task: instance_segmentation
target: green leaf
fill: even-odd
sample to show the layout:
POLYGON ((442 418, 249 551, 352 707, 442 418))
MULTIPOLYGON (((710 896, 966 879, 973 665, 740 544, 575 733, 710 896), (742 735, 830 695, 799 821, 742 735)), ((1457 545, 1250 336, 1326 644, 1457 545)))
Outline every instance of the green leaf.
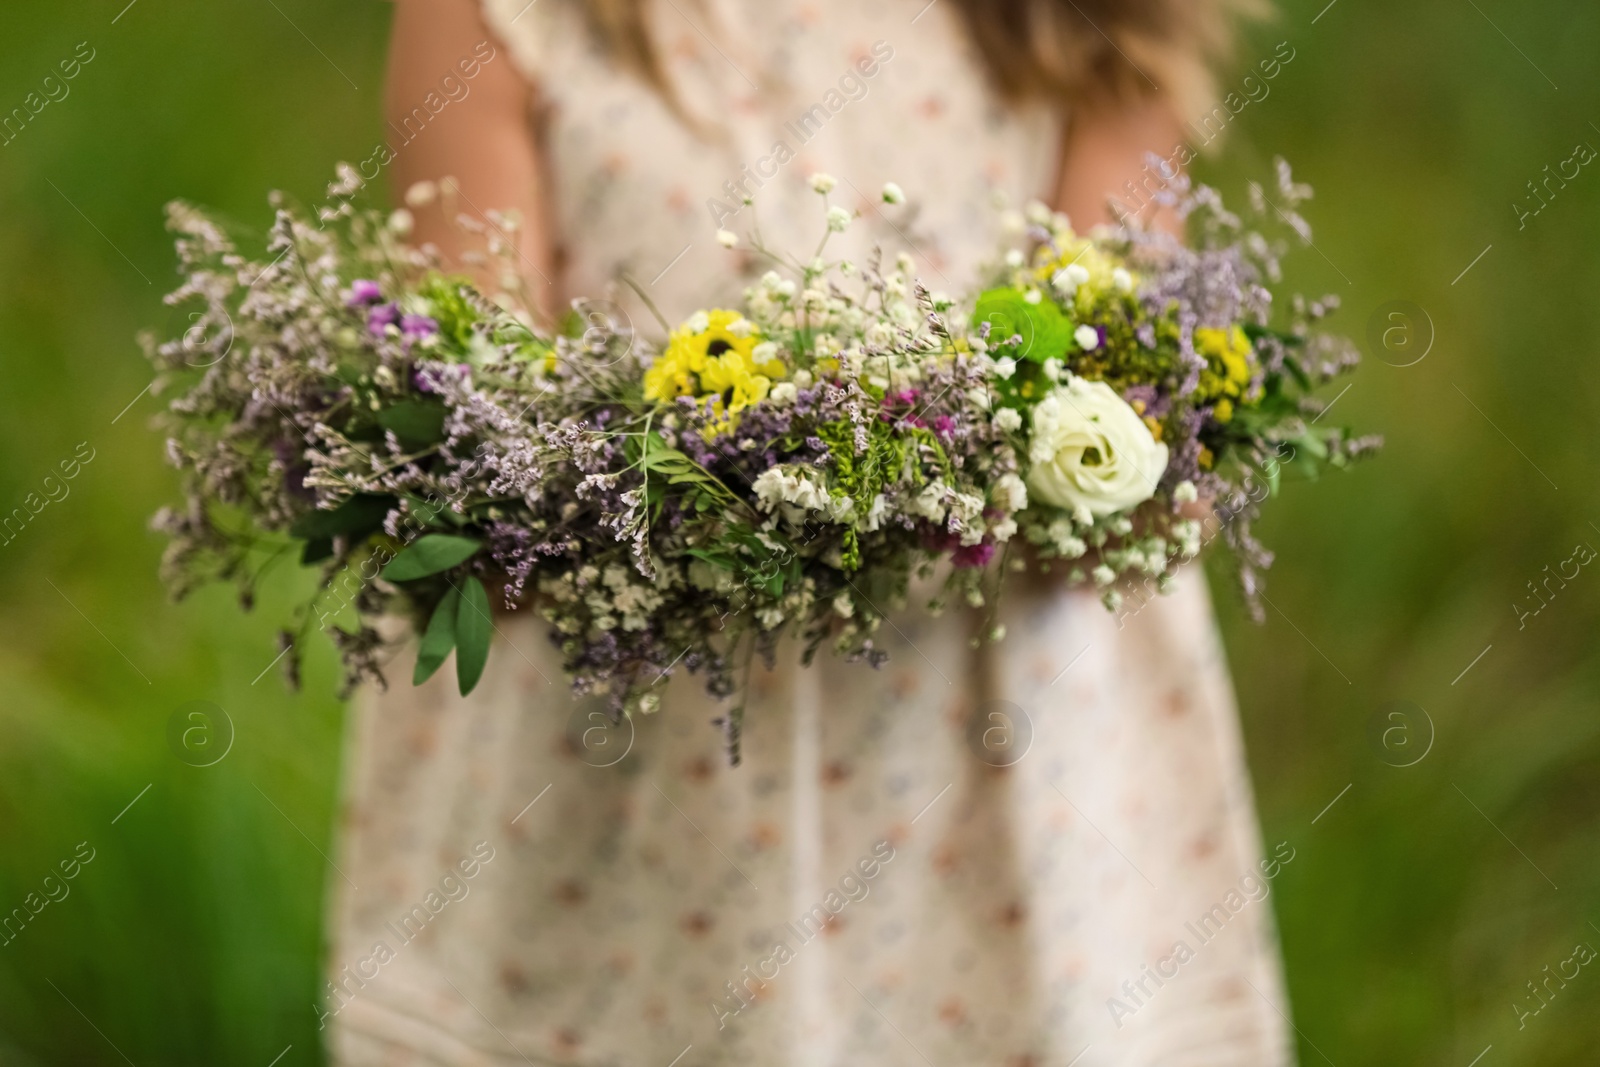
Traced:
POLYGON ((433 273, 426 277, 418 289, 418 294, 428 302, 428 313, 437 320, 442 339, 452 343, 458 353, 468 350, 481 316, 471 302, 462 295, 462 288, 474 289, 472 281, 464 276, 433 273))
POLYGON ((1296 357, 1286 354, 1283 360, 1284 367, 1289 370, 1301 389, 1309 391, 1314 387, 1309 376, 1296 357))
POLYGON ((379 529, 385 516, 397 503, 393 495, 359 494, 348 499, 338 507, 330 510, 316 510, 302 516, 290 527, 289 534, 297 539, 312 541, 342 535, 358 539, 379 529))
POLYGON ((980 295, 975 306, 972 318, 973 326, 985 322, 990 324, 990 349, 1014 335, 1020 335, 1022 341, 1014 353, 1016 358, 1042 362, 1049 358, 1063 356, 1072 342, 1072 324, 1053 300, 1044 297, 1036 304, 1029 304, 1021 290, 1009 287, 990 289, 980 295))
POLYGON ((685 549, 686 554, 702 560, 707 563, 723 569, 734 570, 737 563, 731 558, 721 554, 699 549, 685 549))
POLYGON ((1325 442, 1320 434, 1312 431, 1295 438, 1292 442, 1300 447, 1313 458, 1317 460, 1326 460, 1328 456, 1328 450, 1325 442))
POLYGON ((429 447, 443 439, 443 427, 446 416, 446 410, 443 405, 429 401, 407 400, 385 409, 377 414, 377 421, 384 428, 393 432, 405 447, 413 450, 429 447))
POLYGON ((435 527, 451 527, 460 528, 468 523, 467 517, 456 512, 447 505, 430 503, 418 497, 406 496, 406 500, 412 513, 423 523, 435 527))
POLYGON ((382 569, 382 576, 391 581, 411 581, 447 570, 470 559, 480 549, 480 542, 475 539, 445 534, 428 534, 420 538, 401 552, 382 569))
POLYGON ((331 539, 325 537, 312 540, 306 542, 302 553, 301 561, 302 565, 311 565, 331 556, 333 552, 333 547, 331 539))
POLYGON ((461 597, 453 586, 446 593, 434 610, 419 648, 413 676, 413 685, 420 685, 434 674, 455 646, 456 642, 458 607, 461 597))
POLYGON ((488 656, 493 624, 487 593, 481 581, 475 577, 468 577, 463 586, 460 605, 456 614, 456 661, 459 692, 465 697, 475 687, 483 672, 488 656))
POLYGON ((1273 338, 1287 347, 1304 347, 1305 339, 1296 335, 1246 322, 1242 324, 1242 328, 1248 339, 1253 343, 1257 342, 1264 338, 1273 338))

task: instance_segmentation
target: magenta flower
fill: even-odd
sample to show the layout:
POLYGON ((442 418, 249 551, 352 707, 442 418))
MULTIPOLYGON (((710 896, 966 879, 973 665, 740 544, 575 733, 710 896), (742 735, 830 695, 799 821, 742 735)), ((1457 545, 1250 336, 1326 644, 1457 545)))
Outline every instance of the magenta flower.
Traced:
POLYGON ((357 279, 352 284, 346 302, 346 306, 354 308, 376 304, 382 301, 381 289, 376 281, 364 279, 357 279))
POLYGON ((438 332, 438 322, 431 317, 423 315, 407 314, 400 319, 401 332, 408 338, 425 338, 438 332))
POLYGON ((952 563, 956 568, 969 569, 986 567, 993 558, 996 548, 993 542, 986 541, 973 545, 964 545, 956 548, 952 554, 952 563))
POLYGON ((387 303, 372 307, 368 314, 367 323, 369 331, 378 336, 382 336, 387 326, 395 324, 400 320, 400 312, 399 305, 394 303, 387 303))

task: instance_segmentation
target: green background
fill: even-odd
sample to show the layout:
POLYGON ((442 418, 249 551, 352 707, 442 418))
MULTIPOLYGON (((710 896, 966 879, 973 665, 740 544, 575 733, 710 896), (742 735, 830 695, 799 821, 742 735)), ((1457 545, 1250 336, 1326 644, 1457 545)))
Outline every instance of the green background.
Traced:
MULTIPOLYGON (((1600 946, 1597 761, 1600 757, 1600 576, 1586 569, 1519 630, 1514 603, 1583 541, 1600 547, 1600 506, 1593 498, 1600 175, 1588 166, 1521 230, 1512 204, 1581 142, 1600 147, 1594 57, 1600 53, 1600 11, 1591 4, 1453 0, 1383 4, 1294 0, 1274 24, 1252 29, 1240 59, 1249 63, 1289 40, 1296 57, 1231 124, 1226 149, 1199 168, 1232 192, 1281 153, 1315 189, 1316 244, 1290 261, 1294 286, 1343 296, 1339 327, 1364 341, 1369 317, 1390 300, 1423 306, 1437 336, 1423 361, 1403 369, 1369 358, 1336 408, 1338 418, 1388 435, 1387 452, 1349 476, 1288 487, 1261 531, 1278 553, 1265 626, 1249 624, 1222 576, 1213 582, 1237 682, 1265 834, 1298 850, 1274 891, 1304 1063, 1466 1065, 1492 1044, 1482 1066, 1591 1064, 1600 1038, 1600 975, 1587 968, 1520 1031, 1512 1003, 1583 940, 1600 946), (1368 724, 1392 700, 1424 707, 1437 736, 1414 767, 1387 766, 1368 724)), ((387 5, 274 0, 174 5, 162 0, 0 8, 0 109, 16 106, 83 40, 96 57, 0 156, 0 508, 16 506, 84 441, 96 456, 0 555, 0 908, 14 908, 83 840, 96 858, 0 955, 0 1064, 269 1064, 320 1059, 314 1007, 341 728, 331 655, 317 649, 301 696, 288 695, 274 670, 272 634, 297 592, 276 581, 247 616, 221 588, 170 606, 155 576, 160 544, 145 522, 175 486, 147 422, 155 410, 135 332, 183 322, 159 303, 174 277, 160 206, 179 195, 259 225, 269 186, 315 198, 336 159, 364 159, 378 139, 387 5), (237 729, 232 751, 209 769, 179 763, 165 740, 173 710, 196 698, 222 705, 237 729)))

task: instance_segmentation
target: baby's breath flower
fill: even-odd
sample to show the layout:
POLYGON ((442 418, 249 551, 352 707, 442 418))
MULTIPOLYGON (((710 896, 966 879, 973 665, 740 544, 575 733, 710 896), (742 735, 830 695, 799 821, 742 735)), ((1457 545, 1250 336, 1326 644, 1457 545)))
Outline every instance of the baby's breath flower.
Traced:
POLYGON ((437 199, 439 191, 437 185, 431 181, 424 180, 413 183, 406 191, 404 195, 404 200, 407 205, 413 208, 419 208, 429 205, 437 199))
POLYGON ((1071 263, 1056 272, 1052 277, 1052 284, 1058 291, 1067 296, 1073 295, 1079 287, 1087 282, 1090 276, 1088 269, 1078 263, 1071 263))
POLYGON ((826 194, 836 187, 836 179, 831 175, 824 172, 817 172, 810 175, 809 182, 812 190, 819 194, 826 194))
POLYGON ((882 199, 885 203, 894 204, 903 204, 906 199, 903 189, 893 181, 885 183, 882 189, 882 199))
POLYGON ((726 248, 734 248, 738 243, 738 236, 733 232, 726 229, 719 229, 716 233, 716 239, 719 244, 726 248))
POLYGON ((827 213, 827 226, 830 231, 842 233, 847 230, 852 220, 852 213, 844 208, 836 205, 830 208, 827 213))
MULTIPOLYGON (((995 483, 995 501, 1011 512, 1019 512, 1027 507, 1028 497, 1026 486, 1022 479, 1015 474, 1008 473, 1000 477, 995 483)), ((1014 409, 1004 409, 1014 414, 1014 409)))

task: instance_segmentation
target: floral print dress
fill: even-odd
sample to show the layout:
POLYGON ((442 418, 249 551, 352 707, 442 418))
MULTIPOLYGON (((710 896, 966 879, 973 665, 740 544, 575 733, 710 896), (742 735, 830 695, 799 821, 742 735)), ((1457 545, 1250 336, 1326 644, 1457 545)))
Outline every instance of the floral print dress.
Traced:
MULTIPOLYGON (((504 617, 486 675, 470 698, 457 697, 447 670, 413 690, 406 653, 395 660, 390 690, 365 693, 353 708, 322 1017, 337 1064, 410 1065, 1029 1067, 1281 1066, 1293 1061, 1269 893, 1294 849, 1259 842, 1232 695, 1201 574, 1188 571, 1175 594, 1114 617, 1086 594, 1020 589, 998 607, 1005 641, 974 651, 975 617, 907 610, 886 627, 882 669, 821 656, 803 670, 793 645, 751 680, 741 767, 727 767, 712 720, 723 710, 686 674, 664 681, 660 712, 616 725, 566 691, 557 654, 536 617, 504 617)), ((989 95, 952 5, 912 0, 664 0, 651 10, 679 110, 601 55, 569 0, 483 0, 496 62, 513 62, 535 88, 565 295, 607 293, 626 271, 670 319, 735 299, 762 261, 718 246, 716 230, 759 231, 768 248, 809 252, 823 229, 823 206, 806 179, 821 170, 840 179, 831 201, 862 212, 842 243, 855 256, 876 244, 910 255, 930 288, 961 294, 994 241, 998 198, 1014 206, 1048 191, 1057 163, 1059 116, 1004 108, 989 95), (892 179, 913 199, 907 214, 879 215, 876 191, 892 179)), ((640 304, 615 294, 614 315, 647 316, 640 304)))

